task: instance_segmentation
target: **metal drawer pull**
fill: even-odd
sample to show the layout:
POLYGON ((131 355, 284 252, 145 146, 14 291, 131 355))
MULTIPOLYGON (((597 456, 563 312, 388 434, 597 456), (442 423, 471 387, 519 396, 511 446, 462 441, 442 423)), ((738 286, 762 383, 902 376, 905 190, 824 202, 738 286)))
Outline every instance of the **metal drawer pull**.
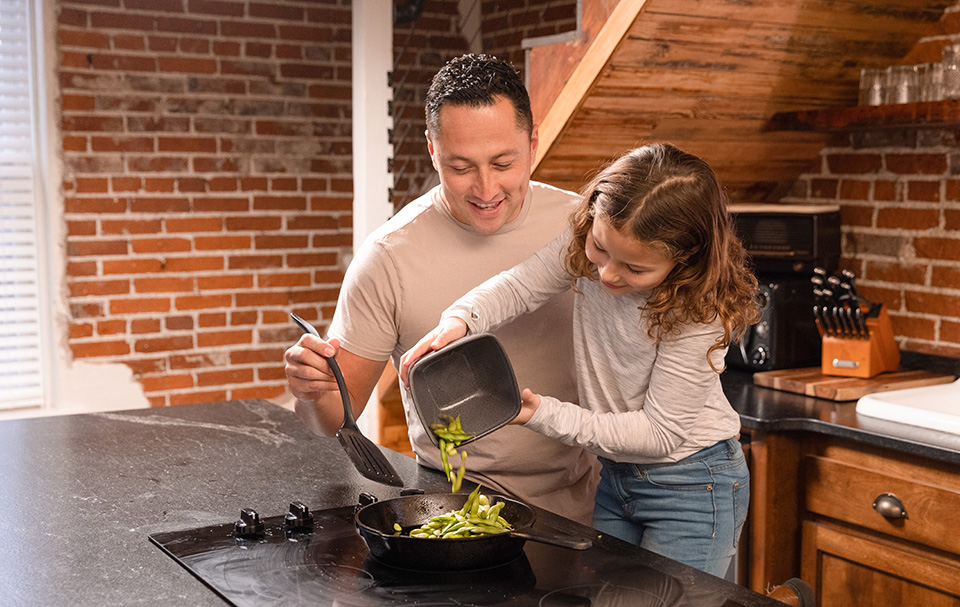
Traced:
POLYGON ((873 503, 873 507, 879 514, 888 519, 904 519, 908 518, 907 512, 903 503, 898 497, 891 493, 883 493, 878 496, 873 503))

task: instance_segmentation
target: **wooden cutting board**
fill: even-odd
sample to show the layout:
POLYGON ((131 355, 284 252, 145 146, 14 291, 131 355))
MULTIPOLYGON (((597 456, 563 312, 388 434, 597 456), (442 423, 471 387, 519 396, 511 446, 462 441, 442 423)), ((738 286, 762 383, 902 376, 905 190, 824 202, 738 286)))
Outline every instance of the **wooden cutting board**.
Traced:
POLYGON ((754 384, 761 386, 836 401, 856 400, 867 394, 954 382, 955 376, 937 374, 922 370, 901 370, 883 373, 868 379, 823 375, 820 366, 810 368, 788 369, 754 373, 754 384))

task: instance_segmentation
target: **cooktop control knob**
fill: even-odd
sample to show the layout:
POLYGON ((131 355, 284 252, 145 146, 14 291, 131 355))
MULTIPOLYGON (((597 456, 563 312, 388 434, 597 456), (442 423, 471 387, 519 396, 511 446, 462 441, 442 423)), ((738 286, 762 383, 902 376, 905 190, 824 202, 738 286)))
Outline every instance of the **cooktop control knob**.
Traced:
POLYGON ((295 501, 290 504, 289 510, 284 517, 284 525, 286 530, 304 531, 313 529, 314 519, 307 506, 299 501, 295 501))
POLYGON ((241 538, 255 538, 262 537, 265 533, 265 527, 257 512, 252 509, 245 508, 240 511, 240 520, 236 521, 235 526, 235 535, 241 538))

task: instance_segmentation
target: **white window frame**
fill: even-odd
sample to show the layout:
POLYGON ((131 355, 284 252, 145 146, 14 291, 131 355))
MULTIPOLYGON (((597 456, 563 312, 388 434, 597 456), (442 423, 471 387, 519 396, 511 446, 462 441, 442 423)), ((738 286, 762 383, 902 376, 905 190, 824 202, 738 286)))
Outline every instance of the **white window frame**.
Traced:
POLYGON ((141 386, 134 378, 129 366, 119 363, 73 361, 68 342, 70 316, 66 288, 66 238, 62 186, 64 174, 61 156, 61 134, 58 127, 60 97, 57 81, 56 13, 54 0, 26 0, 28 6, 33 55, 33 108, 35 120, 37 204, 36 221, 37 225, 38 271, 41 356, 40 363, 44 367, 42 385, 43 398, 41 403, 17 408, 0 408, 0 420, 15 418, 141 408, 150 406, 141 386))
MULTIPOLYGON (((6 222, 6 227, 17 231, 32 228, 33 234, 25 234, 24 240, 33 245, 32 267, 27 269, 35 273, 34 280, 25 282, 26 287, 12 287, 7 294, 17 292, 20 301, 36 305, 22 317, 24 332, 10 338, 4 349, 3 357, 9 364, 5 371, 29 377, 29 388, 20 392, 13 391, 9 375, 2 380, 6 386, 5 395, 0 395, 0 410, 33 409, 42 407, 49 402, 50 386, 50 320, 47 265, 46 220, 45 216, 47 183, 43 158, 48 149, 45 145, 46 122, 42 102, 45 83, 40 42, 45 38, 39 34, 42 17, 34 0, 0 0, 0 11, 12 14, 16 11, 23 11, 15 22, 24 27, 25 36, 21 39, 26 48, 27 126, 31 155, 29 177, 12 178, 18 170, 8 171, 4 161, 4 177, 28 183, 33 206, 32 227, 20 217, 6 222), (26 351, 27 357, 17 362, 14 348, 35 341, 36 349, 26 351), (33 296, 36 302, 28 302, 33 296)), ((15 166, 20 164, 17 157, 11 156, 15 166)), ((19 235, 10 240, 20 240, 19 235)), ((12 65, 1 68, 13 69, 12 65)))

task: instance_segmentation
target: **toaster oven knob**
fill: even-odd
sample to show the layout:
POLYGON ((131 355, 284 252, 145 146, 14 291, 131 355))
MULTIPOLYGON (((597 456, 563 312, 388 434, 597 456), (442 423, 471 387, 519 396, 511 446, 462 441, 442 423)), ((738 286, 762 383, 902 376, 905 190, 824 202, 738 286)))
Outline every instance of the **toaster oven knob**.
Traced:
POLYGON ((770 292, 765 290, 761 290, 758 294, 758 308, 760 312, 767 310, 771 304, 771 297, 770 292))
POLYGON ((306 505, 299 501, 295 501, 290 504, 289 510, 284 517, 284 525, 287 530, 296 530, 300 531, 313 529, 314 522, 314 518, 306 505))
POLYGON ((245 508, 241 509, 240 518, 235 524, 235 536, 242 538, 257 538, 263 536, 265 532, 265 527, 257 512, 252 509, 245 508))
POLYGON ((751 363, 755 366, 761 366, 767 362, 768 356, 768 350, 764 346, 760 346, 752 353, 751 363))

